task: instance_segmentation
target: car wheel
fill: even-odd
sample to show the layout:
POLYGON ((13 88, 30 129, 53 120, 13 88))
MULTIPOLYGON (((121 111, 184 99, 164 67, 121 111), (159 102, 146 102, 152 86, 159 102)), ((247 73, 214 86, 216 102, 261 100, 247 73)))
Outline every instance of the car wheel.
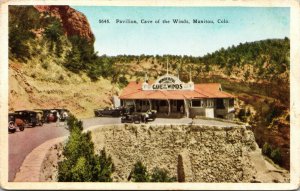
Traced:
POLYGON ((11 133, 15 133, 16 131, 16 129, 9 129, 8 127, 8 132, 11 133))
POLYGON ((20 127, 19 125, 19 130, 21 131, 25 131, 23 130, 25 129, 23 125, 21 125, 20 127))

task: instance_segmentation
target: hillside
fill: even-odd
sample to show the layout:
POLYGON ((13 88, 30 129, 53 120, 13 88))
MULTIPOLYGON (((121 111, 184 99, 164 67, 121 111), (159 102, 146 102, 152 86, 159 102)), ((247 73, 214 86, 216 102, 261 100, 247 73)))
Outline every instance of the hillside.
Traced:
POLYGON ((93 46, 94 38, 86 18, 83 14, 67 6, 40 6, 36 7, 30 6, 10 6, 9 48, 9 111, 21 109, 46 108, 66 108, 80 118, 93 116, 93 109, 106 106, 111 104, 111 98, 119 89, 111 84, 110 80, 104 79, 100 77, 97 81, 91 79, 86 72, 80 70, 80 68, 72 67, 72 62, 85 64, 88 56, 92 57, 94 53, 93 46), (23 22, 23 18, 27 18, 28 23, 23 22), (70 25, 70 22, 76 23, 76 25, 70 25))
POLYGON ((184 81, 189 81, 189 72, 191 68, 193 81, 197 83, 206 82, 218 82, 222 84, 223 89, 237 96, 236 109, 236 115, 239 120, 249 123, 253 128, 256 140, 259 146, 270 145, 269 155, 279 149, 280 157, 277 162, 289 170, 289 142, 290 138, 289 105, 289 39, 270 39, 254 42, 250 42, 218 50, 202 57, 167 55, 160 56, 144 55, 137 56, 123 55, 113 57, 107 56, 98 56, 94 49, 94 37, 87 20, 83 14, 67 6, 21 6, 17 7, 10 7, 9 28, 9 111, 21 109, 64 107, 68 109, 80 118, 93 116, 93 109, 112 105, 112 95, 118 95, 121 89, 130 81, 143 80, 146 73, 150 79, 155 79, 166 72, 166 63, 169 62, 169 72, 180 77, 184 81), (23 18, 28 18, 27 22, 23 22, 23 18), (77 25, 70 25, 70 20, 77 25))
MULTIPOLYGON (((175 75, 179 75, 180 79, 187 82, 189 79, 189 72, 191 68, 193 81, 197 83, 210 82, 218 82, 222 84, 223 89, 237 96, 236 109, 236 117, 242 121, 247 122, 252 126, 255 134, 256 140, 260 147, 266 146, 270 146, 274 152, 280 149, 280 164, 289 170, 289 144, 290 138, 289 105, 290 97, 289 74, 289 46, 290 42, 288 38, 283 39, 271 39, 241 44, 218 50, 213 53, 200 57, 168 55, 159 56, 143 55, 138 56, 122 55, 114 57, 109 57, 114 65, 114 73, 123 77, 122 82, 143 80, 146 73, 153 80, 159 76, 166 73, 167 61, 169 62, 169 72, 175 75)), ((101 57, 108 59, 105 55, 101 57)))
POLYGON ((9 66, 9 110, 11 111, 24 109, 43 108, 66 108, 68 109, 77 116, 81 118, 85 118, 93 116, 93 109, 106 106, 111 104, 111 98, 118 89, 113 86, 108 80, 103 79, 93 83, 89 78, 85 76, 73 75, 56 65, 55 64, 51 65, 50 71, 44 69, 40 66, 31 67, 27 65, 23 65, 16 61, 10 61, 9 66))

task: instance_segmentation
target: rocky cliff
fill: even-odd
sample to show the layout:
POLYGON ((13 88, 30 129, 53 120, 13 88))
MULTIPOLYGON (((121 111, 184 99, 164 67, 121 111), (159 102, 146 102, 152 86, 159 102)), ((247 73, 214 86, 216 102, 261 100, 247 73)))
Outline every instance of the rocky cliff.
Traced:
POLYGON ((71 36, 75 35, 86 38, 89 42, 94 42, 95 39, 90 27, 89 23, 85 15, 69 6, 42 6, 38 5, 34 7, 41 13, 48 13, 52 16, 58 18, 61 22, 63 26, 65 33, 67 36, 71 36))

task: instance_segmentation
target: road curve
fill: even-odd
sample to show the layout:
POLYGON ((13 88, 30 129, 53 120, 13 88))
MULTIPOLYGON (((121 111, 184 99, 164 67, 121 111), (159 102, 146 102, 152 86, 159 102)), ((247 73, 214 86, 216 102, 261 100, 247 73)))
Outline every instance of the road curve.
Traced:
MULTIPOLYGON (((9 135, 9 181, 13 181, 17 172, 18 172, 26 156, 34 149, 48 140, 56 138, 65 136, 69 134, 63 123, 52 123, 50 124, 45 124, 41 127, 27 128, 22 132, 18 131, 15 133, 9 135)), ((189 118, 173 119, 158 118, 153 122, 149 122, 156 124, 156 123, 163 124, 191 124, 193 121, 193 124, 211 125, 218 126, 230 126, 237 125, 231 123, 219 121, 211 120, 207 120, 199 119, 193 120, 189 118)), ((116 124, 120 124, 121 122, 120 118, 99 117, 97 118, 82 119, 84 129, 92 126, 101 125, 116 124)))

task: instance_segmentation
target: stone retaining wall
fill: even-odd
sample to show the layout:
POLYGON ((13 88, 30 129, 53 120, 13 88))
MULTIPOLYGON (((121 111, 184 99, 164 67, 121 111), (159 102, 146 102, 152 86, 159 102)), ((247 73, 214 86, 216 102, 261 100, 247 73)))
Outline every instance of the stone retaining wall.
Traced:
MULTIPOLYGON (((139 160, 151 171, 155 167, 165 168, 169 171, 171 176, 177 177, 178 181, 193 182, 289 182, 289 172, 279 168, 265 160, 254 139, 253 133, 244 126, 225 127, 221 127, 197 125, 149 125, 122 124, 120 125, 105 125, 92 127, 87 130, 92 131, 92 138, 97 152, 104 147, 109 155, 111 155, 116 168, 116 170, 113 175, 113 181, 126 182, 134 164, 139 160)), ((43 155, 45 160, 41 163, 39 181, 49 181, 53 182, 57 181, 57 163, 63 159, 62 150, 66 139, 62 139, 64 142, 57 143, 48 148, 43 155)))
POLYGON ((91 133, 97 150, 105 147, 107 153, 111 155, 114 161, 116 167, 116 171, 113 177, 115 181, 126 181, 135 162, 139 160, 143 162, 150 171, 155 167, 165 168, 169 171, 171 175, 177 177, 178 167, 178 158, 181 157, 183 161, 183 168, 186 182, 250 182, 256 172, 250 157, 249 153, 257 151, 258 148, 254 139, 253 133, 243 126, 231 127, 216 127, 195 125, 191 126, 183 125, 130 125, 121 126, 113 126, 95 129, 91 133))

